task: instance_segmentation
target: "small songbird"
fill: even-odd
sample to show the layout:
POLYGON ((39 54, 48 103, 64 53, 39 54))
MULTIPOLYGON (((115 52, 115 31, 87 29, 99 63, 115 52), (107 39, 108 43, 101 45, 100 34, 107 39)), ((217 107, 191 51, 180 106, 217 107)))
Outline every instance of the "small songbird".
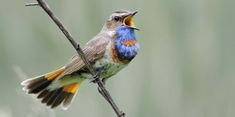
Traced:
MULTIPOLYGON (((140 46, 136 39, 135 30, 139 30, 134 26, 133 17, 138 11, 132 12, 124 10, 120 10, 112 13, 111 15, 105 23, 101 31, 92 39, 86 44, 83 50, 84 53, 95 69, 99 74, 103 82, 104 82, 109 78, 114 75, 130 63, 130 62, 137 54, 139 50, 140 46)), ((22 82, 23 88, 28 94, 35 94, 39 100, 41 98, 41 102, 52 108, 54 108, 61 104, 63 109, 67 109, 71 103, 74 96, 77 92, 82 82, 87 79, 92 79, 92 76, 89 71, 86 67, 82 59, 76 54, 71 58, 70 62, 59 69, 49 73, 26 80, 22 82)))

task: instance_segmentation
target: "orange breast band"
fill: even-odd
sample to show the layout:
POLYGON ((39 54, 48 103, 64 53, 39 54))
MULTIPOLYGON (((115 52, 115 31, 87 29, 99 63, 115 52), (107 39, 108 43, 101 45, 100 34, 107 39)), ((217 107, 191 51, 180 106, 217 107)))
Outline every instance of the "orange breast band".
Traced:
POLYGON ((125 40, 123 41, 123 45, 128 46, 132 46, 136 44, 136 40, 130 39, 129 40, 125 40))

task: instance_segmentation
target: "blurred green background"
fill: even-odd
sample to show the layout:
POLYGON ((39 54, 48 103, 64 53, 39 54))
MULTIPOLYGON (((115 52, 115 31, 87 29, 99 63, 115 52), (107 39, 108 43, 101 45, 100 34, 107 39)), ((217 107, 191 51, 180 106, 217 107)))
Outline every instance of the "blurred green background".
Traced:
MULTIPOLYGON (((51 7, 76 39, 82 45, 99 32, 104 22, 113 11, 121 9, 134 10, 140 11, 135 18, 135 24, 142 30, 137 32, 138 38, 141 45, 141 50, 138 56, 134 59, 130 65, 108 81, 107 86, 117 104, 127 115, 127 117, 235 117, 235 111, 235 38, 235 0, 91 0, 48 0, 51 7)), ((97 85, 87 82, 83 84, 77 96, 69 110, 64 111, 60 108, 53 110, 47 108, 30 95, 26 95, 21 89, 20 83, 24 78, 16 74, 21 69, 30 77, 36 76, 56 69, 66 63, 75 52, 64 36, 42 9, 38 7, 24 7, 25 2, 35 2, 32 0, 2 0, 0 6, 0 117, 111 117, 116 116, 108 103, 101 97, 97 91, 97 85)))

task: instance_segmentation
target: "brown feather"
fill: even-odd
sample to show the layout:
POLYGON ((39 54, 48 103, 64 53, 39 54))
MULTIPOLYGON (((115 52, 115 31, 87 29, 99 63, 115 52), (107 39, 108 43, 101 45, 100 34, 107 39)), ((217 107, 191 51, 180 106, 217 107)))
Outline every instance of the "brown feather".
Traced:
MULTIPOLYGON (((86 56, 88 60, 92 62, 104 56, 104 52, 105 54, 106 47, 113 38, 114 37, 110 36, 107 32, 101 32, 86 44, 83 50, 83 51, 86 56)), ((79 70, 85 66, 85 65, 81 58, 77 55, 76 55, 74 56, 73 56, 69 64, 66 65, 65 70, 63 75, 67 75, 75 72, 79 70)))

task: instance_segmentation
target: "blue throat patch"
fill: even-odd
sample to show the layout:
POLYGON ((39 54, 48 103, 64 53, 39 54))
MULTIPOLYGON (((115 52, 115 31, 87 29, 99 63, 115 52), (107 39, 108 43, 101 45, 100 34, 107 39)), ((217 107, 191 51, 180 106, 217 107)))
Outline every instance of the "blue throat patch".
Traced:
POLYGON ((122 25, 122 26, 117 27, 116 31, 117 35, 117 38, 115 42, 115 48, 117 52, 118 56, 121 60, 129 60, 129 61, 133 59, 135 57, 139 50, 140 46, 138 42, 136 40, 136 36, 134 31, 135 30, 127 26, 122 25))

